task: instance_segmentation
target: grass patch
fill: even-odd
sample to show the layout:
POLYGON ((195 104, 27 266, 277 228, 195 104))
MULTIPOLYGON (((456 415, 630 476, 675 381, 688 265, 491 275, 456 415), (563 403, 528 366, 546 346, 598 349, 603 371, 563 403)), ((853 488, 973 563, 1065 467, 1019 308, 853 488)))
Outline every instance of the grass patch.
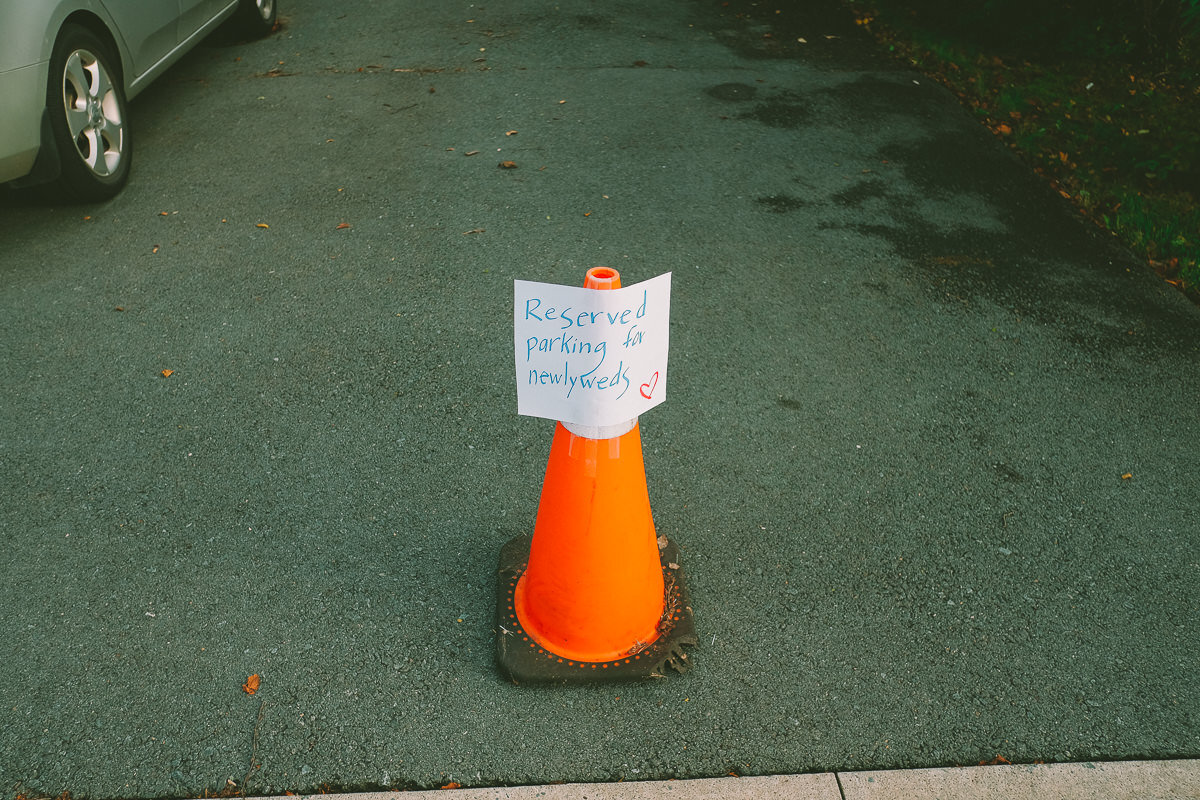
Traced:
POLYGON ((899 0, 846 0, 858 19, 881 43, 912 66, 947 86, 987 126, 1087 217, 1114 234, 1165 279, 1200 304, 1200 72, 1200 24, 1186 10, 1200 8, 1200 2, 1184 1, 1184 25, 1167 48, 1160 38, 1152 42, 1087 15, 1037 29, 1014 19, 1007 36, 1003 19, 930 11, 932 4, 899 0))

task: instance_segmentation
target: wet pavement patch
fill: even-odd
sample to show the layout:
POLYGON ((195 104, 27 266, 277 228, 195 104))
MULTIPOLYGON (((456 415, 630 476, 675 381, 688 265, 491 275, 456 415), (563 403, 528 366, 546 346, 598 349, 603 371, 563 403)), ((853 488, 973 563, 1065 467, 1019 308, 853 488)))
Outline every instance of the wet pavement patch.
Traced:
POLYGON ((797 128, 809 123, 813 115, 812 104, 801 96, 791 91, 783 91, 771 98, 761 101, 753 110, 739 115, 740 119, 752 120, 771 127, 782 128, 797 128))
POLYGON ((949 111, 955 116, 962 113, 952 97, 931 84, 906 73, 896 74, 869 74, 817 90, 814 94, 824 102, 830 102, 840 113, 857 122, 878 126, 883 118, 901 116, 919 123, 930 122, 939 125, 945 124, 945 114, 949 111))

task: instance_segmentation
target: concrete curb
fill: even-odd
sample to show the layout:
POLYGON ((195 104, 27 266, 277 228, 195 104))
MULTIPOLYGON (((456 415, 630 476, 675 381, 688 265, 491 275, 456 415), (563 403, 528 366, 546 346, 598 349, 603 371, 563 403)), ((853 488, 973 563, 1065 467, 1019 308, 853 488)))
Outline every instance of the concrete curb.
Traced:
POLYGON ((1200 798, 1200 760, 1177 761, 1055 764, 1051 765, 1021 765, 840 774, 839 778, 845 800, 887 800, 910 797, 982 800, 1036 799, 1089 800, 1179 800, 1200 798))
POLYGON ((730 778, 596 784, 572 784, 474 789, 310 795, 321 800, 416 800, 433 797, 456 800, 660 800, 757 800, 764 798, 795 800, 890 800, 904 798, 936 798, 940 800, 1194 800, 1200 800, 1200 760, 1017 765, 730 778))

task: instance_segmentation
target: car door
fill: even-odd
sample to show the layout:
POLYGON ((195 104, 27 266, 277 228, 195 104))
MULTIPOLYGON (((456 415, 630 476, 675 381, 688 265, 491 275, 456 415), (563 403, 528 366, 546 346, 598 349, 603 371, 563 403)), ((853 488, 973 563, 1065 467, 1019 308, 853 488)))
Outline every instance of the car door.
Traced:
POLYGON ((203 27, 229 5, 231 0, 179 0, 181 6, 178 36, 180 41, 185 41, 203 27))
POLYGON ((123 40, 133 67, 133 75, 126 75, 126 85, 132 84, 174 49, 178 43, 177 26, 180 9, 178 0, 102 0, 102 4, 117 26, 117 35, 123 40))

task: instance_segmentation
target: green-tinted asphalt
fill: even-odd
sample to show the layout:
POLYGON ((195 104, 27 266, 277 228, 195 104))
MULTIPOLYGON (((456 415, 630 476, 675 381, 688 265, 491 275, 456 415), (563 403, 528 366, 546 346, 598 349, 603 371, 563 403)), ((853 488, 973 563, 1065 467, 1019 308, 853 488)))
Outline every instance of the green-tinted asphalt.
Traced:
POLYGON ((1200 434, 1200 312, 1078 219, 942 90, 881 57, 832 0, 766 5, 678 0, 492 3, 288 1, 284 30, 262 43, 205 45, 132 104, 138 147, 132 184, 111 204, 52 208, 10 194, 0 208, 0 528, 5 655, 0 667, 0 793, 105 798, 196 796, 235 785, 252 794, 310 791, 868 770, 980 763, 1200 756, 1200 525, 1195 508, 1200 434), (553 426, 515 415, 511 310, 513 278, 577 285, 594 264, 617 266, 627 284, 673 271, 670 400, 641 420, 650 493, 659 530, 680 544, 701 641, 691 673, 643 684, 565 689, 512 687, 492 665, 494 569, 502 543, 531 529, 553 426), (257 696, 240 690, 250 673, 263 676, 257 696))

